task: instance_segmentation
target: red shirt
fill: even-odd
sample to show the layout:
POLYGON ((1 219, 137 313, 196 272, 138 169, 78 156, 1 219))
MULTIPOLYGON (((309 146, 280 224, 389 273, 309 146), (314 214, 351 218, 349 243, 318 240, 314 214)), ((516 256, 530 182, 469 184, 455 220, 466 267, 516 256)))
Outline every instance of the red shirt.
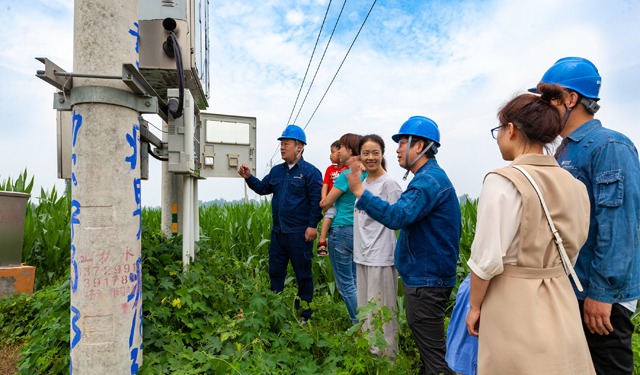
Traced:
POLYGON ((330 165, 327 169, 324 177, 323 184, 327 184, 328 188, 327 193, 332 189, 335 181, 342 171, 343 171, 349 168, 346 165, 341 168, 338 168, 334 165, 330 165))

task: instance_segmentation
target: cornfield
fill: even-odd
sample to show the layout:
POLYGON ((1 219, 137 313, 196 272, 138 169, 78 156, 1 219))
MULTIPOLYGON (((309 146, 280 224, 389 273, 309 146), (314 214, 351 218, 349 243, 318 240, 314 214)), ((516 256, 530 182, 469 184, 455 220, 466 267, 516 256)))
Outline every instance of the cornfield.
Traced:
MULTIPOLYGON (((54 188, 50 191, 41 190, 39 197, 32 197, 26 213, 23 252, 23 263, 36 267, 36 275, 35 290, 51 285, 64 276, 70 262, 70 198, 66 193, 61 194, 54 188)), ((234 253, 237 257, 254 263, 256 267, 262 267, 267 263, 271 226, 271 204, 267 201, 260 204, 233 204, 204 206, 200 207, 200 246, 215 249, 225 249, 234 253)), ((477 204, 467 200, 461 206, 462 214, 462 235, 458 268, 459 281, 463 280, 470 271, 466 264, 475 232, 477 204)), ((334 298, 339 299, 332 270, 328 258, 315 257, 313 262, 314 288, 320 293, 326 293, 334 298)), ((0 191, 13 191, 31 194, 34 178, 29 179, 26 170, 14 180, 10 178, 0 183, 0 191)), ((161 231, 161 209, 144 207, 142 213, 142 222, 148 232, 156 233, 161 231)), ((286 285, 296 279, 290 268, 290 274, 286 281, 286 285)), ((401 283, 399 283, 398 297, 403 297, 401 283)))
MULTIPOLYGON (((188 367, 202 362, 214 367, 222 362, 249 369, 261 369, 271 366, 261 356, 281 356, 293 349, 297 355, 275 365, 301 369, 308 368, 312 374, 315 364, 328 361, 323 350, 308 352, 309 332, 288 324, 289 320, 279 322, 281 335, 288 337, 289 347, 265 346, 259 350, 255 347, 264 341, 274 345, 278 341, 268 332, 259 333, 247 322, 245 327, 236 326, 234 321, 251 310, 254 303, 270 303, 275 309, 294 296, 294 288, 286 288, 283 297, 268 292, 268 254, 271 226, 271 207, 269 201, 259 204, 233 204, 200 206, 200 241, 196 242, 201 252, 194 271, 203 278, 211 278, 200 286, 204 294, 216 292, 221 278, 229 278, 224 288, 227 297, 213 299, 220 304, 234 303, 220 310, 209 301, 200 303, 204 313, 217 315, 220 326, 188 330, 183 326, 191 324, 193 317, 179 309, 170 314, 164 312, 168 307, 163 304, 168 292, 179 298, 180 284, 193 283, 197 278, 179 272, 181 236, 166 240, 161 231, 161 209, 144 208, 142 212, 142 246, 148 280, 142 280, 150 294, 145 293, 145 319, 156 320, 148 339, 145 330, 145 358, 148 373, 188 367), (162 337, 180 337, 181 346, 167 346, 162 337), (162 276, 165 289, 157 288, 153 281, 162 276), (300 366, 302 353, 306 356, 304 366, 300 366), (193 354, 177 356, 186 350, 193 354), (173 275, 169 283, 167 273, 173 275), (232 296, 228 289, 236 290, 232 296)), ((68 373, 69 301, 70 223, 71 202, 67 194, 60 194, 55 188, 50 191, 41 190, 39 197, 32 197, 26 213, 23 256, 23 263, 36 267, 35 293, 31 296, 21 296, 8 306, 19 306, 3 312, 0 304, 0 337, 4 340, 23 340, 21 373, 28 373, 37 368, 49 373, 68 373), (38 364, 37 359, 46 353, 49 362, 38 364), (26 337, 21 328, 25 324, 31 328, 26 337), (49 332, 45 337, 37 332, 49 332)), ((368 360, 364 370, 355 373, 376 373, 391 362, 368 357, 368 351, 360 352, 360 346, 367 347, 366 339, 346 337, 343 332, 349 325, 345 308, 337 289, 328 257, 314 257, 313 272, 315 291, 314 303, 328 315, 315 318, 318 326, 315 330, 317 344, 331 345, 334 351, 342 349, 343 361, 331 365, 348 367, 368 360)), ((461 204, 462 232, 457 271, 459 283, 471 272, 467 264, 476 228, 477 202, 464 199, 461 204)), ((395 369, 404 368, 406 373, 413 373, 410 369, 417 360, 417 353, 406 322, 403 290, 399 282, 398 299, 399 342, 403 354, 395 360, 395 369)), ((26 170, 17 179, 0 181, 0 190, 31 193, 34 178, 28 179, 26 170)), ((273 315, 257 311, 252 324, 267 319, 282 319, 282 314, 293 314, 286 310, 273 310, 273 315)), ((640 335, 633 334, 635 364, 640 367, 640 335)), ((445 310, 447 323, 455 302, 456 286, 445 310)), ((285 285, 295 283, 295 276, 290 266, 285 285)), ((182 295, 185 304, 189 297, 182 295)))

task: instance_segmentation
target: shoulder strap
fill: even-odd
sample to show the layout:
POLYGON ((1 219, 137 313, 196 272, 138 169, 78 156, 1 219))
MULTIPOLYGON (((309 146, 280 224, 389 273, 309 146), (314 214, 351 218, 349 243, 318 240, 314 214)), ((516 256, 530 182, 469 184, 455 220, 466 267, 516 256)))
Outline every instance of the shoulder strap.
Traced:
POLYGON ((583 292, 583 288, 569 259, 558 231, 555 227, 543 197, 538 186, 530 174, 526 170, 519 166, 511 166, 518 170, 529 180, 537 194, 541 203, 550 228, 553 234, 554 238, 560 257, 562 263, 564 267, 566 274, 571 276, 578 290, 583 292))

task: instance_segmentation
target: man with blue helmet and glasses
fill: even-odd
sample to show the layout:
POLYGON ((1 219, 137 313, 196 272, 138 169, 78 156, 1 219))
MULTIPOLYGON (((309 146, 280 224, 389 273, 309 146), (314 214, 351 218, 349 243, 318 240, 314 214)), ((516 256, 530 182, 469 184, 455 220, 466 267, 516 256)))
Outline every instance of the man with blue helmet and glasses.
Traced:
MULTIPOLYGON (((312 273, 313 243, 317 236, 317 226, 322 217, 322 212, 319 203, 321 198, 322 178, 320 171, 302 157, 303 149, 306 144, 306 137, 303 129, 295 125, 289 125, 278 139, 280 143, 281 156, 285 163, 277 165, 261 180, 251 175, 250 169, 243 163, 238 172, 253 191, 261 195, 273 194, 272 203, 273 226, 269 251, 269 273, 271 281, 271 290, 279 293, 283 291, 289 260, 291 262, 298 284, 298 298, 310 304, 313 296, 313 277, 312 273)), ((312 311, 309 307, 300 314, 304 323, 311 316, 312 311)), ((301 308, 297 298, 295 304, 296 309, 301 308)))
POLYGON ((348 176, 350 190, 358 197, 356 208, 391 229, 400 230, 394 254, 397 271, 401 275, 406 302, 406 317, 422 359, 421 374, 454 374, 445 361, 446 347, 444 329, 444 307, 456 282, 457 263, 461 230, 461 214, 458 198, 450 180, 434 158, 440 143, 440 134, 436 123, 430 119, 422 116, 414 116, 405 122, 398 133, 391 138, 400 145, 397 150, 399 164, 405 169, 413 173, 414 177, 396 203, 392 205, 362 188, 359 168, 353 168, 348 176))
MULTIPOLYGON (((561 84, 568 91, 563 103, 553 103, 564 117, 563 140, 556 152, 555 158, 561 166, 586 185, 591 203, 590 227, 587 241, 580 251, 574 268, 585 291, 580 292, 574 286, 583 318, 583 326, 597 374, 632 374, 634 366, 631 342, 634 326, 630 319, 637 306, 640 290, 640 165, 637 149, 627 136, 610 129, 604 128, 594 115, 600 107, 598 103, 601 78, 595 65, 588 60, 577 57, 567 57, 557 61, 542 77, 541 83, 561 84)), ((528 90, 537 93, 536 88, 528 90)))

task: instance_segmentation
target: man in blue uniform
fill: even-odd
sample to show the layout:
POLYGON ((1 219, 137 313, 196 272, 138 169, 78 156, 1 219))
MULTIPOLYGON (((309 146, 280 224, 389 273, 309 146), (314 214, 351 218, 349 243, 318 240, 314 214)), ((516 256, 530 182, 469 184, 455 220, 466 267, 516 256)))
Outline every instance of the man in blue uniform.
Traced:
POLYGON ((583 326, 597 374, 615 375, 619 374, 632 375, 633 369, 632 335, 635 327, 630 318, 636 308, 640 291, 640 163, 637 150, 629 138, 618 132, 604 127, 594 116, 599 108, 598 100, 601 78, 594 64, 584 58, 568 57, 557 61, 543 76, 541 82, 565 86, 567 93, 564 103, 554 103, 564 117, 563 140, 555 154, 558 164, 586 185, 591 205, 589 236, 579 254, 575 267, 576 273, 585 290, 581 292, 574 288, 583 317, 583 326))
POLYGON ((458 198, 450 180, 434 158, 440 143, 440 134, 436 123, 430 119, 422 116, 414 116, 405 122, 398 133, 391 138, 399 144, 397 151, 400 166, 406 169, 414 174, 413 178, 396 203, 392 205, 362 188, 359 168, 354 168, 348 176, 350 190, 358 197, 356 208, 365 212, 372 218, 389 228, 400 231, 394 254, 395 266, 402 279, 406 303, 407 322, 411 330, 422 361, 421 374, 436 375, 440 374, 453 375, 445 360, 446 347, 444 329, 444 307, 456 283, 456 274, 461 232, 461 213, 458 198))
MULTIPOLYGON (((303 149, 306 144, 306 137, 303 129, 295 125, 289 125, 279 139, 282 159, 286 162, 274 167, 262 181, 251 175, 250 169, 243 163, 238 172, 253 191, 261 195, 273 194, 272 203, 272 213, 273 223, 269 253, 269 273, 271 281, 271 290, 279 293, 283 291, 289 260, 291 262, 298 284, 298 298, 311 304, 313 293, 313 277, 312 273, 313 243, 317 236, 317 224, 323 218, 319 203, 321 198, 322 178, 320 171, 302 157, 303 149)), ((305 322, 313 314, 310 308, 300 313, 305 322)), ((297 299, 295 305, 296 309, 301 308, 297 299)))

